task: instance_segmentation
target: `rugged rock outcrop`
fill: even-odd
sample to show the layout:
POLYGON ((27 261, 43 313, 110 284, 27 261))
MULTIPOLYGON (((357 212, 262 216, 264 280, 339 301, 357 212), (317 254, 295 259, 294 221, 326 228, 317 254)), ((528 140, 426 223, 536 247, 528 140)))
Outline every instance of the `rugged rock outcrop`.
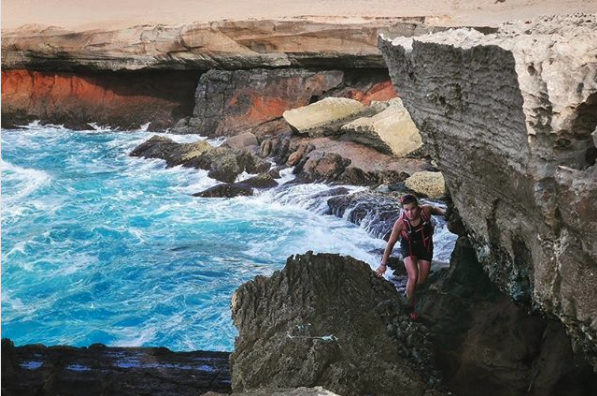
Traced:
POLYGON ((6 396, 61 395, 120 395, 124 396, 140 394, 194 396, 209 391, 228 393, 230 389, 229 353, 196 351, 192 352, 173 352, 165 348, 118 348, 95 344, 86 348, 62 347, 47 347, 40 345, 30 345, 16 348, 9 339, 2 339, 2 394, 6 396))
POLYGON ((515 304, 492 283, 475 256, 475 251, 467 238, 460 238, 456 244, 449 267, 432 274, 427 283, 429 287, 418 295, 417 313, 430 329, 430 337, 436 349, 436 361, 441 371, 444 385, 452 392, 461 396, 476 396, 480 394, 489 396, 508 395, 590 395, 597 392, 597 373, 593 373, 592 366, 584 359, 581 350, 575 353, 563 325, 557 321, 537 315, 530 315, 528 310, 515 304))
POLYGON ((479 259, 492 280, 511 296, 561 320, 574 337, 575 345, 584 347, 597 369, 597 216, 596 210, 597 184, 596 149, 592 134, 597 127, 597 21, 595 15, 546 17, 517 24, 504 24, 497 33, 485 36, 475 31, 459 30, 414 38, 383 38, 379 41, 393 81, 439 168, 475 247, 479 259))
POLYGON ((207 136, 229 136, 239 134, 239 132, 252 132, 256 134, 270 134, 286 126, 276 122, 282 117, 283 112, 289 109, 306 105, 324 93, 343 84, 343 71, 331 71, 313 72, 302 69, 252 69, 231 71, 211 70, 201 76, 195 96, 195 106, 192 117, 179 129, 207 136))
MULTIPOLYGON (((259 277, 241 286, 233 296, 232 306, 233 320, 239 331, 231 361, 233 390, 237 392, 264 387, 272 389, 305 386, 319 386, 342 395, 385 394, 400 395, 423 395, 427 381, 399 354, 401 341, 396 336, 397 317, 407 317, 401 313, 399 296, 391 284, 377 277, 367 264, 348 257, 326 254, 316 255, 309 253, 288 258, 285 269, 275 273, 271 278, 259 277)), ((431 351, 423 349, 419 351, 421 362, 425 354, 432 355, 431 351)), ((412 328, 413 334, 421 332, 412 328)))
POLYGON ((136 157, 164 159, 169 167, 183 164, 200 155, 206 151, 214 148, 209 143, 203 140, 195 143, 178 143, 167 137, 155 135, 153 137, 134 148, 130 155, 136 157))

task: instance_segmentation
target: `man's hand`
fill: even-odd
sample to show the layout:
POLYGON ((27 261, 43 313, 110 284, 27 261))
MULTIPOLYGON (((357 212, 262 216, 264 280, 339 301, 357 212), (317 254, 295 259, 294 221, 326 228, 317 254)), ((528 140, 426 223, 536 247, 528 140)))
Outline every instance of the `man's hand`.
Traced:
POLYGON ((380 264, 380 266, 376 269, 375 273, 379 276, 382 277, 386 271, 387 265, 385 264, 380 264))

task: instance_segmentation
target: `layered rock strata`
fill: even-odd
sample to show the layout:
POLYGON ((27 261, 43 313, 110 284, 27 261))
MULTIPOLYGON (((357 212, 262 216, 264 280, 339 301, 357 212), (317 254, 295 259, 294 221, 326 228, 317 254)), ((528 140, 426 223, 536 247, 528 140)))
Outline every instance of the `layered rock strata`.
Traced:
POLYGON ((494 282, 518 301, 531 303, 534 307, 560 319, 573 335, 577 346, 582 345, 597 367, 597 179, 594 134, 597 124, 597 21, 595 15, 579 15, 548 17, 522 23, 503 25, 496 34, 485 35, 469 30, 456 30, 411 39, 382 37, 379 43, 389 68, 392 79, 440 170, 483 266, 494 282))
POLYGON ((394 31, 403 35, 421 34, 435 29, 424 25, 425 18, 374 18, 346 21, 332 18, 328 21, 311 18, 298 18, 283 20, 271 20, 221 21, 174 26, 158 25, 142 25, 113 30, 71 31, 55 27, 39 28, 24 28, 3 32, 2 47, 2 69, 12 69, 77 71, 84 69, 98 71, 139 70, 143 69, 176 70, 241 69, 264 67, 323 67, 331 65, 335 68, 345 66, 384 68, 384 63, 376 44, 378 34, 382 31, 394 31))
POLYGON ((2 394, 6 396, 61 395, 120 395, 125 396, 142 394, 191 396, 210 391, 228 393, 230 389, 229 353, 197 351, 191 352, 173 352, 165 348, 128 348, 106 347, 98 343, 86 348, 63 347, 65 346, 47 347, 40 345, 17 347, 8 339, 2 339, 2 394))

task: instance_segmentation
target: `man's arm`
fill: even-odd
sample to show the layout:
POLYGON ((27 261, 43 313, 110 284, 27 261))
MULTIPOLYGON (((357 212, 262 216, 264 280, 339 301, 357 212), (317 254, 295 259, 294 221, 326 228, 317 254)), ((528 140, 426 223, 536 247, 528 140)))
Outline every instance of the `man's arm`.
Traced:
POLYGON ((430 205, 422 205, 421 208, 426 211, 427 216, 434 215, 438 215, 445 216, 446 211, 442 208, 430 205))
POLYGON ((382 276, 385 272, 389 258, 394 247, 402 231, 403 227, 403 220, 401 215, 396 221, 393 227, 392 232, 389 239, 382 258, 381 263, 376 272, 378 274, 382 276))

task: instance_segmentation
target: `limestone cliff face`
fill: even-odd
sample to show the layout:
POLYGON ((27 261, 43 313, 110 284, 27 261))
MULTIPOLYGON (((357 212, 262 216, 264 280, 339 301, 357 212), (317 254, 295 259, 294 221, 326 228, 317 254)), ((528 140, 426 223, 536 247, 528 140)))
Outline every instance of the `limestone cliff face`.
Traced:
POLYGON ((578 15, 547 18, 502 26, 496 34, 485 35, 467 30, 456 30, 410 39, 381 37, 379 44, 386 60, 395 86, 443 174, 448 188, 476 249, 478 257, 493 281, 517 300, 531 303, 534 307, 559 318, 597 365, 597 178, 595 139, 597 120, 597 20, 596 15, 578 15))
POLYGON ((177 70, 222 68, 230 70, 255 67, 332 66, 384 67, 383 59, 376 45, 378 34, 383 30, 399 30, 402 34, 411 35, 422 30, 418 24, 424 22, 424 18, 374 18, 352 23, 332 21, 318 21, 306 18, 291 20, 269 20, 225 21, 191 24, 181 26, 143 25, 117 30, 97 30, 78 32, 55 28, 3 31, 2 46, 2 69, 22 68, 46 70, 133 70, 148 69, 177 70), (397 27, 393 26, 400 22, 406 22, 397 27))

